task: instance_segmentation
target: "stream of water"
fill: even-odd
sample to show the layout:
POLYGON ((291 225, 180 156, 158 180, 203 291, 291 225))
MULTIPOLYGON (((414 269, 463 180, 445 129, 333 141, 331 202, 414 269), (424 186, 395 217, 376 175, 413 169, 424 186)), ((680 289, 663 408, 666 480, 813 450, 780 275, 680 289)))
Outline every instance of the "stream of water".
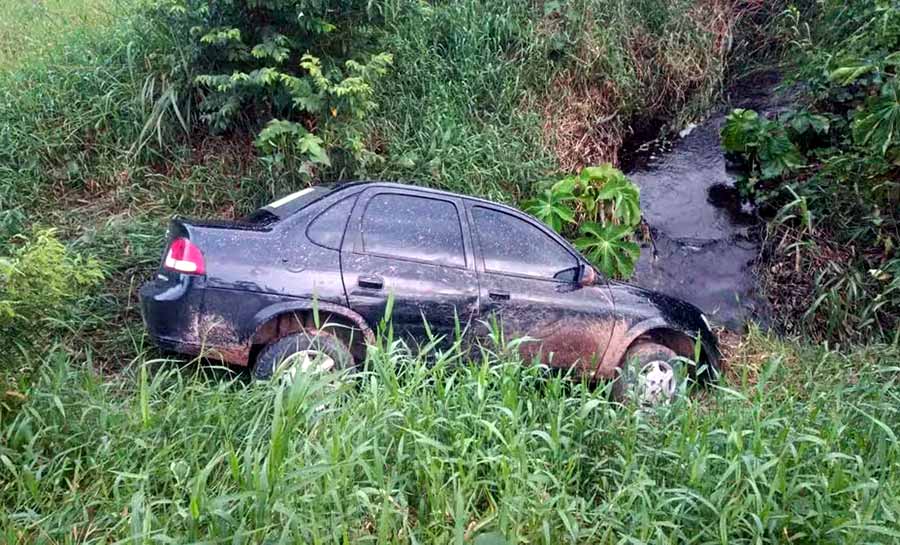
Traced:
POLYGON ((704 310, 712 321, 732 329, 739 329, 749 318, 765 322, 766 313, 765 302, 758 290, 754 267, 760 248, 758 220, 752 211, 743 208, 735 186, 736 176, 727 170, 719 136, 725 117, 732 107, 749 108, 766 115, 782 111, 791 104, 787 93, 777 92, 778 73, 766 72, 747 79, 733 92, 729 107, 716 110, 705 121, 675 137, 670 147, 649 146, 650 150, 638 153, 628 174, 641 189, 641 208, 655 244, 644 244, 632 283, 687 300, 704 310))

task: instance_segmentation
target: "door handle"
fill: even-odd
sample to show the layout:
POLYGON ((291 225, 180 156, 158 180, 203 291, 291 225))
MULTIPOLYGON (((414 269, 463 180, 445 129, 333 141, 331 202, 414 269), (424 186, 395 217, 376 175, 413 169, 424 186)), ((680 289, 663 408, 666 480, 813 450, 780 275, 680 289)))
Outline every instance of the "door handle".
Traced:
POLYGON ((375 276, 358 276, 358 284, 360 287, 372 289, 383 289, 383 279, 379 277, 375 276))
POLYGON ((490 290, 488 293, 490 298, 494 300, 510 300, 510 293, 506 291, 498 290, 490 290))

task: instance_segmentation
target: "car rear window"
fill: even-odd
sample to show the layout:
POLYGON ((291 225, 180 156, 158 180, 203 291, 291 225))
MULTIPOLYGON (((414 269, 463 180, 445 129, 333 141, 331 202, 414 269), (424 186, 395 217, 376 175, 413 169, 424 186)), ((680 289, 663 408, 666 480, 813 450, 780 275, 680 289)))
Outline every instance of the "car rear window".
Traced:
POLYGON ((466 267, 461 225, 457 209, 453 203, 444 200, 389 193, 375 195, 367 204, 362 223, 363 250, 368 253, 456 267, 466 267))

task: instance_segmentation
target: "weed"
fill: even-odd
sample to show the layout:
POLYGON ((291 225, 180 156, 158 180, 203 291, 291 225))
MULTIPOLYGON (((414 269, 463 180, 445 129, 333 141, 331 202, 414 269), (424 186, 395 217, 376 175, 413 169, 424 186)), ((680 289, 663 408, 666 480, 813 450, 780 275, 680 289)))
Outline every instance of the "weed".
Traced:
POLYGON ((900 160, 900 105, 900 85, 898 81, 900 9, 886 2, 854 5, 825 1, 812 25, 801 24, 800 10, 789 10, 785 16, 795 36, 795 76, 804 82, 806 106, 772 120, 762 118, 752 111, 736 110, 729 115, 722 133, 724 149, 742 156, 747 170, 740 184, 745 195, 781 210, 775 214, 772 238, 776 264, 769 278, 777 296, 786 296, 784 307, 791 319, 801 319, 816 338, 864 338, 874 333, 886 339, 896 339, 900 308, 899 282, 894 273, 900 266, 897 250, 900 245, 900 189, 894 177, 900 160), (830 31, 819 36, 823 28, 849 29, 846 35, 830 31), (778 281, 805 288, 778 288, 778 281), (808 276, 806 282, 795 277, 808 276))
POLYGON ((641 219, 638 188, 620 171, 608 163, 600 166, 584 168, 578 175, 565 178, 544 189, 537 198, 527 201, 523 205, 526 210, 552 227, 558 232, 572 236, 576 230, 581 235, 574 240, 575 247, 585 252, 607 277, 626 278, 633 273, 635 264, 640 255, 640 248, 633 241, 634 232, 641 219))
POLYGON ((165 362, 140 362, 118 380, 106 381, 64 356, 52 355, 19 413, 2 421, 0 498, 6 507, 0 527, 13 543, 56 541, 73 534, 82 543, 158 540, 210 540, 340 542, 480 542, 484 540, 545 543, 629 541, 671 543, 694 539, 718 542, 841 541, 890 541, 896 537, 898 480, 893 469, 900 454, 897 445, 897 353, 872 350, 846 358, 819 348, 789 359, 776 352, 763 358, 753 384, 734 383, 709 392, 705 401, 686 400, 653 413, 630 413, 608 401, 603 388, 593 390, 510 359, 485 355, 456 366, 462 355, 446 351, 413 358, 400 344, 371 347, 366 370, 336 391, 314 375, 281 388, 207 376, 195 368, 178 369, 165 362))

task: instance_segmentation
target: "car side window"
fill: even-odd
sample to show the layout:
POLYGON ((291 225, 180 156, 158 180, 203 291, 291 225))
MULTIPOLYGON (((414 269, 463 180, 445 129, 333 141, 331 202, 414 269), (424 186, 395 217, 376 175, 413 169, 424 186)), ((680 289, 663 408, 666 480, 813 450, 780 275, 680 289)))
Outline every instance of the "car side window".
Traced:
POLYGON ((484 263, 484 269, 489 272, 537 277, 537 278, 573 281, 577 274, 578 261, 568 250, 541 230, 528 222, 514 216, 497 210, 476 206, 472 210, 484 263))
POLYGON ((311 221, 307 229, 307 237, 317 245, 334 250, 340 250, 346 226, 356 200, 356 195, 344 199, 330 206, 311 221))
POLYGON ((392 193, 382 193, 373 197, 367 205, 362 220, 362 236, 363 252, 456 267, 466 267, 461 224, 456 206, 450 201, 392 193))

